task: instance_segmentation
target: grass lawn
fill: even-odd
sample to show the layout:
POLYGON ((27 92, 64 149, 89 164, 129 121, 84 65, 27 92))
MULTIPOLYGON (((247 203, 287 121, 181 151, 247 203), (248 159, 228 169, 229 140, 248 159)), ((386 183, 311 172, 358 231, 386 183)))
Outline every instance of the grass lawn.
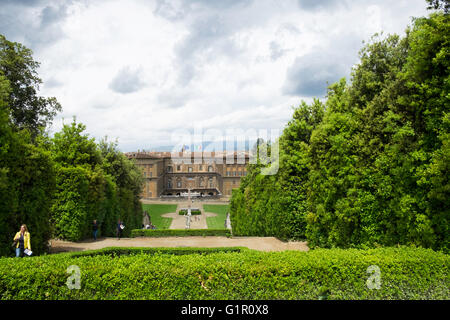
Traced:
POLYGON ((166 213, 176 212, 177 205, 175 204, 143 204, 143 210, 148 212, 150 216, 151 222, 151 223, 157 227, 157 229, 169 229, 170 226, 172 221, 172 218, 165 218, 160 216, 166 213))
POLYGON ((226 215, 229 210, 229 205, 203 205, 203 208, 205 212, 210 212, 215 213, 218 215, 215 217, 207 217, 207 225, 209 229, 225 229, 225 225, 224 224, 226 217, 226 215))

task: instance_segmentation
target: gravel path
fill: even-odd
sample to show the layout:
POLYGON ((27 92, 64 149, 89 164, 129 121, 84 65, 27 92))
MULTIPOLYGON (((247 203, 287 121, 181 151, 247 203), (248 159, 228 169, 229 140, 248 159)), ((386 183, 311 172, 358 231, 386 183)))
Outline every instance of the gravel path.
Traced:
POLYGON ((290 250, 309 251, 306 242, 283 242, 273 237, 234 237, 230 238, 224 237, 176 237, 154 238, 147 238, 143 237, 137 238, 123 238, 119 240, 115 238, 101 238, 96 241, 71 242, 58 240, 52 240, 51 253, 71 251, 79 251, 97 249, 108 247, 235 247, 239 246, 261 251, 279 251, 290 250))

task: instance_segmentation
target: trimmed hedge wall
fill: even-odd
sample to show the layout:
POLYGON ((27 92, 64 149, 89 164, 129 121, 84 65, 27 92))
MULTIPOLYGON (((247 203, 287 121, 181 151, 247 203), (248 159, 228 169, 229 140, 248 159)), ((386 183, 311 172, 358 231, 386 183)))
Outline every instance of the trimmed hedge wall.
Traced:
POLYGON ((223 236, 230 237, 231 235, 230 231, 226 229, 167 229, 163 230, 139 229, 134 229, 131 233, 131 237, 174 237, 179 236, 177 237, 194 236, 223 236))
POLYGON ((0 299, 151 299, 237 299, 248 300, 271 299, 317 299, 327 290, 329 299, 449 299, 449 256, 427 249, 399 248, 381 248, 368 250, 318 249, 307 252, 292 251, 276 252, 262 252, 245 249, 241 252, 179 255, 153 254, 122 255, 114 257, 110 255, 80 256, 73 254, 59 254, 26 258, 0 258, 0 299), (370 290, 365 283, 371 275, 366 271, 370 265, 379 266, 381 273, 381 288, 370 290), (66 284, 70 275, 66 269, 72 265, 79 266, 81 274, 81 288, 69 290, 66 284))
MULTIPOLYGON (((201 215, 201 211, 199 210, 191 210, 191 215, 201 215)), ((179 215, 183 215, 187 214, 187 210, 180 210, 179 213, 179 215)))
POLYGON ((248 248, 242 247, 220 247, 216 248, 186 247, 159 247, 155 248, 143 247, 109 247, 95 250, 88 250, 75 252, 65 253, 61 254, 66 254, 73 258, 74 257, 83 257, 88 256, 90 257, 106 255, 113 257, 124 256, 128 255, 151 254, 168 254, 175 255, 198 254, 208 254, 222 252, 241 252, 248 248))

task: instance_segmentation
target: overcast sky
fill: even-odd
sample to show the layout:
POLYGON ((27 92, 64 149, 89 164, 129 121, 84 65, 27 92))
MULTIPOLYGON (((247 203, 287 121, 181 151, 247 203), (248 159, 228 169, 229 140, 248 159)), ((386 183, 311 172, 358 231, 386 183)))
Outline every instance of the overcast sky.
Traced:
POLYGON ((358 53, 363 41, 378 32, 403 34, 412 17, 427 15, 425 0, 226 0, 165 0, 81 1, 0 0, 0 31, 8 40, 20 42, 33 50, 35 59, 41 63, 39 73, 44 82, 40 94, 46 96, 55 96, 64 108, 56 118, 50 132, 59 131, 63 122, 70 123, 73 116, 86 125, 88 134, 98 139, 106 135, 113 139, 118 138, 120 149, 125 152, 140 149, 150 150, 161 145, 171 145, 171 133, 178 129, 199 127, 205 130, 212 128, 225 133, 226 128, 249 129, 282 129, 292 116, 292 106, 298 106, 301 100, 311 101, 312 97, 324 97, 327 85, 343 77, 349 77, 351 66, 358 62, 358 53))

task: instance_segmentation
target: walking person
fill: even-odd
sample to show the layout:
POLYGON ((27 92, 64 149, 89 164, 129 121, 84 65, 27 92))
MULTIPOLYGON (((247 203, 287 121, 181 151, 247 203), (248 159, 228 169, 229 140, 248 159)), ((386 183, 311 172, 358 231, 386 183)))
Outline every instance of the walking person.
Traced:
POLYGON ((29 253, 30 256, 31 254, 30 234, 28 231, 27 227, 24 223, 20 228, 20 231, 16 233, 15 238, 14 236, 14 241, 16 253, 16 257, 23 257, 24 253, 29 253))
POLYGON ((96 241, 97 240, 98 226, 97 220, 93 220, 93 233, 94 241, 96 241))
POLYGON ((119 241, 122 236, 123 229, 125 228, 125 227, 121 220, 119 218, 118 222, 117 227, 117 233, 118 239, 119 241))

